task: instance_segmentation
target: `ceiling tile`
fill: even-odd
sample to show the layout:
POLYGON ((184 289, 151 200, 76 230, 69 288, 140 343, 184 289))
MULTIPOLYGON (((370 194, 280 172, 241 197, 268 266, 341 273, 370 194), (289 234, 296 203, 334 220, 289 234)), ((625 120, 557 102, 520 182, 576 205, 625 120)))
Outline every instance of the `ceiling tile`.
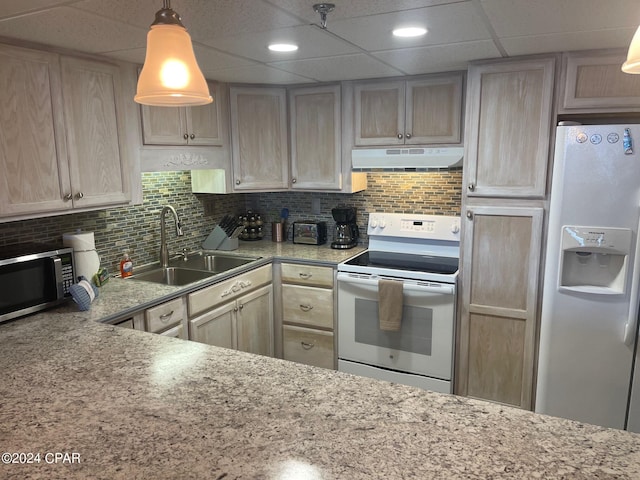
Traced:
POLYGON ((267 84, 265 83, 278 84, 312 83, 314 81, 308 78, 267 66, 259 64, 258 65, 242 67, 231 69, 207 71, 203 72, 208 79, 215 80, 222 82, 267 84))
POLYGON ((621 28, 609 30, 577 32, 571 32, 542 35, 511 37, 500 39, 501 43, 509 55, 522 55, 538 53, 608 48, 627 48, 637 28, 621 28))
POLYGON ((207 41, 206 43, 218 49, 231 53, 263 62, 267 62, 308 58, 355 53, 359 53, 359 49, 315 26, 308 25, 296 27, 221 38, 207 41), (300 47, 296 52, 278 53, 269 51, 267 47, 269 43, 284 43, 295 43, 300 47))
POLYGON ((366 50, 376 51, 439 44, 490 39, 490 34, 485 25, 483 19, 471 3, 466 2, 430 7, 416 10, 336 21, 329 27, 331 31, 366 50), (390 32, 395 28, 410 25, 418 25, 426 27, 429 31, 424 37, 397 39, 390 32))
POLYGON ((33 12, 42 9, 56 6, 70 2, 67 0, 2 0, 0 3, 0 19, 29 12, 33 12))
POLYGON ((349 55, 292 61, 274 62, 270 64, 291 72, 321 81, 331 81, 357 79, 384 77, 402 75, 402 72, 392 68, 377 60, 365 54, 356 54, 354 55, 349 55))
MULTIPOLYGON (((183 23, 192 37, 200 41, 215 38, 299 25, 303 22, 284 11, 260 0, 173 0, 171 4, 172 9, 180 15, 183 23)), ((76 7, 108 17, 121 20, 134 25, 147 28, 154 20, 155 14, 162 6, 162 0, 109 0, 85 0, 73 5, 76 7)))
POLYGON ((636 0, 617 0, 613 1, 589 0, 481 0, 481 4, 487 15, 495 31, 499 37, 511 37, 549 33, 559 33, 625 27, 637 27, 640 20, 640 3, 636 0))
MULTIPOLYGON (((332 1, 336 6, 334 10, 328 14, 328 26, 333 20, 366 16, 412 9, 420 8, 442 4, 459 2, 460 0, 350 0, 340 2, 332 1)), ((313 4, 322 3, 317 0, 264 0, 285 10, 312 23, 320 23, 320 15, 313 10, 313 4)))
POLYGON ((71 49, 94 53, 125 49, 144 47, 146 43, 146 31, 135 27, 116 22, 74 9, 66 7, 60 7, 43 12, 16 17, 8 20, 0 20, 0 35, 71 49))
POLYGON ((374 56, 399 69, 409 74, 416 74, 460 70, 466 70, 468 61, 499 57, 500 53, 493 42, 489 40, 446 45, 420 47, 409 49, 378 52, 373 52, 374 56))

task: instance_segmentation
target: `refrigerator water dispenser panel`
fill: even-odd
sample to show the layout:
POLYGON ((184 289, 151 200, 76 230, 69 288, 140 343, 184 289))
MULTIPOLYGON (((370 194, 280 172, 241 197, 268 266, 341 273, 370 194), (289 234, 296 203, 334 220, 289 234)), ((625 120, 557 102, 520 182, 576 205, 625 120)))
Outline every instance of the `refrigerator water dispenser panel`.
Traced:
POLYGON ((620 295, 625 293, 629 252, 631 248, 632 233, 630 229, 576 226, 563 226, 561 238, 561 256, 559 278, 559 289, 592 294, 620 295))

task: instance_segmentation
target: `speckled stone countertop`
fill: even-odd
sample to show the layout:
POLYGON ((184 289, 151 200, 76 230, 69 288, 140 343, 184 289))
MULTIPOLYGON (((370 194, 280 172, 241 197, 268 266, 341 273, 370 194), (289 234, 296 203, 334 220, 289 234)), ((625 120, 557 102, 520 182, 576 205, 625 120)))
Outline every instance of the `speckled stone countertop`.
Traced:
POLYGON ((0 464, 0 478, 31 479, 289 479, 589 479, 640 478, 640 436, 621 431, 596 427, 484 402, 442 394, 288 362, 117 327, 95 321, 100 314, 111 315, 118 305, 105 305, 112 295, 133 296, 129 280, 111 279, 89 312, 78 312, 71 305, 0 325, 0 452, 40 454, 38 464, 0 464))

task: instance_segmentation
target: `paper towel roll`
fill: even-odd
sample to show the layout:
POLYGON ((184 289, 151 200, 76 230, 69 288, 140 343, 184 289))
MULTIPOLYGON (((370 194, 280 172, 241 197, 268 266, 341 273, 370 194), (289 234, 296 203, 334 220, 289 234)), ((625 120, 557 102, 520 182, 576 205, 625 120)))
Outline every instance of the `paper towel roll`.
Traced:
POLYGON ((93 276, 98 270, 100 266, 100 261, 99 256, 95 248, 94 232, 86 232, 78 231, 74 233, 63 233, 63 245, 69 247, 73 247, 74 253, 73 252, 76 277, 83 276, 91 282, 93 276))

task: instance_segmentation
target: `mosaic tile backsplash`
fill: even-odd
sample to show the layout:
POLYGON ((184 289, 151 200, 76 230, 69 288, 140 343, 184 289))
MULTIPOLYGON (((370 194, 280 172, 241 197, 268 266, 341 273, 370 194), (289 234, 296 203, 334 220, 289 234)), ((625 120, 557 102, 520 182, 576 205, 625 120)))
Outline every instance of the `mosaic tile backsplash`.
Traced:
MULTIPOLYGON (((354 194, 293 192, 215 195, 191 193, 190 171, 170 172, 146 172, 142 174, 143 204, 135 206, 4 223, 0 223, 0 246, 29 241, 61 243, 63 233, 79 230, 94 232, 96 245, 102 264, 112 273, 117 272, 119 261, 125 248, 129 250, 135 264, 141 265, 157 261, 160 241, 160 211, 163 205, 172 205, 180 215, 185 236, 177 238, 172 216, 166 215, 168 248, 172 254, 184 249, 197 250, 219 220, 226 214, 239 214, 249 210, 261 213, 265 221, 265 238, 271 239, 270 222, 278 217, 282 208, 289 208, 289 223, 299 220, 327 221, 331 237, 333 221, 330 210, 337 205, 357 207, 360 232, 365 233, 369 212, 382 211, 405 213, 460 215, 462 172, 459 168, 451 171, 409 173, 368 173, 368 189, 354 194), (319 199, 320 209, 318 214, 311 214, 313 199, 319 199)), ((360 240, 366 244, 366 234, 360 240)))

